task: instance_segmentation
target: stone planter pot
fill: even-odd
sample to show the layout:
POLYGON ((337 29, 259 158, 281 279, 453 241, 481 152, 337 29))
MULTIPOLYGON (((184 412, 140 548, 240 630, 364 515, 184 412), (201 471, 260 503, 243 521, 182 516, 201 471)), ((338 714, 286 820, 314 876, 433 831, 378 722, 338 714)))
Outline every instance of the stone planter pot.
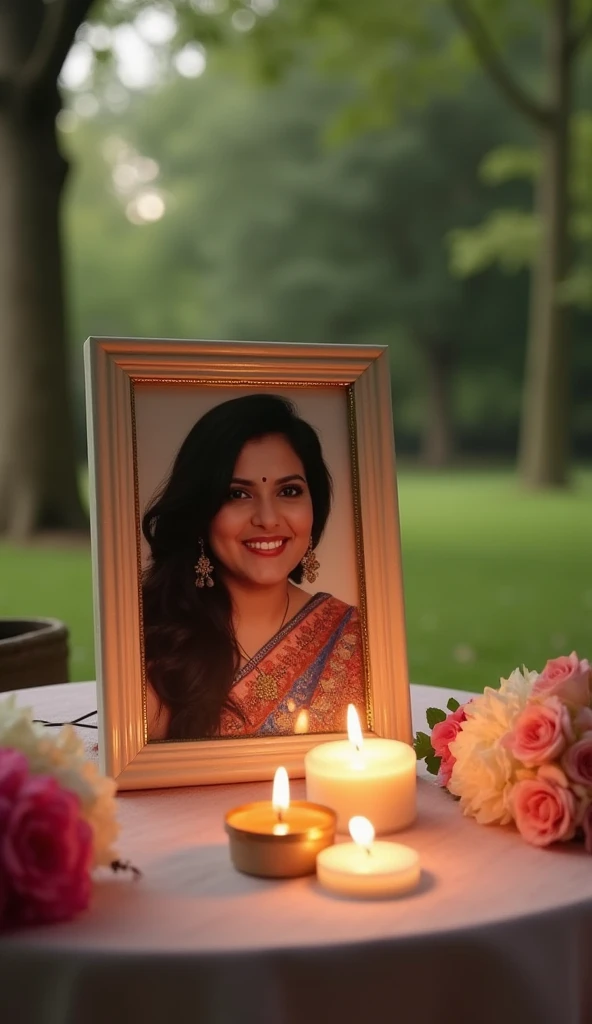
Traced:
POLYGON ((0 692, 51 684, 67 682, 69 677, 68 668, 68 627, 58 620, 46 618, 8 619, 0 618, 0 692))

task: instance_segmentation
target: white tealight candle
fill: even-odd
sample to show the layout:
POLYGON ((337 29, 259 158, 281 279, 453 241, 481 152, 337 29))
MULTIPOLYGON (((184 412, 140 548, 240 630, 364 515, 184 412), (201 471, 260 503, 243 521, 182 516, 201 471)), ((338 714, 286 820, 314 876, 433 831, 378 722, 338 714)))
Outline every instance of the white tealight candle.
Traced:
POLYGON ((317 855, 317 876, 321 885, 329 891, 352 897, 377 899, 398 896, 415 888, 419 881, 421 871, 418 854, 412 849, 404 845, 387 842, 374 842, 374 830, 370 820, 357 816, 350 821, 350 832, 355 842, 328 846, 317 855))
POLYGON ((416 754, 410 746, 402 742, 372 737, 364 739, 355 707, 348 707, 348 740, 319 744, 305 755, 305 766, 307 799, 331 808, 337 813, 337 832, 347 833, 349 820, 364 813, 372 819, 377 834, 384 835, 407 827, 416 818, 416 754))

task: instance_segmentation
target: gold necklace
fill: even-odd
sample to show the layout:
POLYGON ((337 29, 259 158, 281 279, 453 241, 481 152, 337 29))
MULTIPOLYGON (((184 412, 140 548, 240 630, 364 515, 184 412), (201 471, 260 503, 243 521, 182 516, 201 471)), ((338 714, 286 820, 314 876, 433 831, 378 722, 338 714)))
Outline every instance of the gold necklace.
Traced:
MULTIPOLYGON (((290 601, 290 593, 288 590, 286 605, 280 625, 273 635, 274 637, 281 630, 287 618, 290 601)), ((257 652, 250 657, 242 645, 238 640, 239 639, 235 637, 238 648, 243 657, 245 658, 247 663, 250 662, 257 652)), ((262 673, 259 669, 260 678, 268 678, 262 673)))

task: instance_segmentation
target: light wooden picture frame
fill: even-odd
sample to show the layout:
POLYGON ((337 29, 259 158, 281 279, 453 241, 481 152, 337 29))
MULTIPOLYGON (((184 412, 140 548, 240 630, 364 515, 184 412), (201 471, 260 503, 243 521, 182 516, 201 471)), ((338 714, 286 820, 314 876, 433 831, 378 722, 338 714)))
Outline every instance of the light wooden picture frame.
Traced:
POLYGON ((270 391, 294 400, 301 416, 311 422, 331 451, 329 467, 341 496, 339 518, 322 542, 335 589, 352 602, 352 573, 356 581, 364 660, 366 695, 365 733, 410 742, 411 730, 400 539, 388 350, 381 346, 371 346, 90 338, 85 345, 89 471, 100 755, 101 770, 115 778, 120 789, 139 789, 271 779, 279 763, 294 777, 302 777, 305 752, 319 742, 337 738, 335 733, 149 742, 142 618, 142 573, 146 558, 141 533, 141 519, 145 502, 171 464, 188 426, 203 410, 231 396, 270 391))

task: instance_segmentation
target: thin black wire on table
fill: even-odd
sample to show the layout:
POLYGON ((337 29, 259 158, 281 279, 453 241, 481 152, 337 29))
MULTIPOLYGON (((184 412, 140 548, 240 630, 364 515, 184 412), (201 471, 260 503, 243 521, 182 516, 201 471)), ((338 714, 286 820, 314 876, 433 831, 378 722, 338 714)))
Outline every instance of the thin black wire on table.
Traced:
POLYGON ((84 727, 92 729, 98 729, 98 724, 86 723, 85 719, 89 718, 98 713, 96 709, 95 710, 87 713, 70 722, 51 722, 43 720, 32 720, 38 724, 49 727, 61 727, 65 725, 70 725, 84 727))

